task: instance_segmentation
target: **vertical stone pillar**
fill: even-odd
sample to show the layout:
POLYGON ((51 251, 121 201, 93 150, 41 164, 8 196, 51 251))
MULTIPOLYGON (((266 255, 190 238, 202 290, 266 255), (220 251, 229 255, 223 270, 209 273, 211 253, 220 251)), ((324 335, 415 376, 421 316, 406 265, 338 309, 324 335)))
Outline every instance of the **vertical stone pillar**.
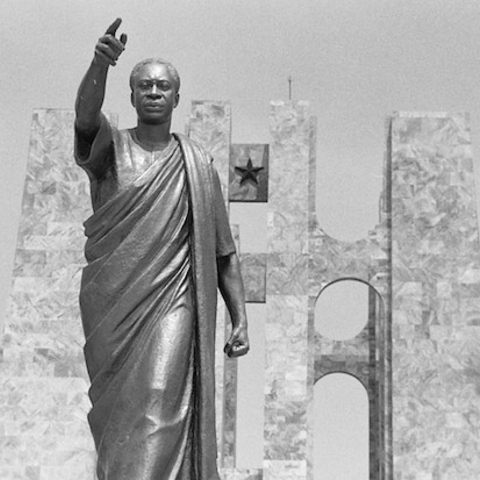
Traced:
POLYGON ((307 102, 272 102, 270 114, 270 126, 271 132, 268 219, 266 326, 265 445, 264 480, 305 479, 307 474, 307 438, 308 432, 307 413, 311 394, 308 385, 308 276, 309 162, 311 148, 311 117, 307 102))
POLYGON ((399 114, 392 119, 391 134, 392 180, 393 336, 393 436, 394 474, 396 480, 418 479, 433 480, 447 479, 468 480, 480 477, 480 376, 480 257, 472 157, 468 121, 464 114, 399 114))
POLYGON ((215 166, 219 175, 225 201, 228 208, 229 161, 231 142, 231 107, 230 102, 214 101, 193 101, 187 131, 188 136, 204 147, 213 157, 215 166))
MULTIPOLYGON (((235 360, 226 359, 223 350, 226 338, 230 331, 230 320, 223 301, 219 296, 217 312, 216 371, 216 403, 217 437, 219 449, 219 466, 230 468, 235 465, 235 449, 237 364, 235 360)), ((193 101, 187 131, 189 137, 201 145, 211 154, 222 185, 222 191, 228 212, 229 163, 231 143, 231 106, 229 102, 213 101, 193 101)))
POLYGON ((86 393, 89 385, 83 355, 84 338, 78 308, 78 295, 81 270, 84 264, 83 248, 85 240, 81 223, 91 214, 87 177, 73 162, 73 111, 39 109, 34 111, 31 132, 30 145, 11 291, 7 309, 0 361, 0 476, 3 480, 18 479, 45 480, 92 480, 94 476, 94 447, 86 417, 91 405, 86 393))

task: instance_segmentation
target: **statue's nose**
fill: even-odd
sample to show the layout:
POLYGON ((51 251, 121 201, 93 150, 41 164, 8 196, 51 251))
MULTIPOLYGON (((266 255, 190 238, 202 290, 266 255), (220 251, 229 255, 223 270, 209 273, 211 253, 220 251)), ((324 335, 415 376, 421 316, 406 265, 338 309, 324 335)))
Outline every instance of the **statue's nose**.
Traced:
POLYGON ((151 88, 149 93, 152 95, 160 95, 160 91, 159 87, 155 84, 153 84, 151 88))

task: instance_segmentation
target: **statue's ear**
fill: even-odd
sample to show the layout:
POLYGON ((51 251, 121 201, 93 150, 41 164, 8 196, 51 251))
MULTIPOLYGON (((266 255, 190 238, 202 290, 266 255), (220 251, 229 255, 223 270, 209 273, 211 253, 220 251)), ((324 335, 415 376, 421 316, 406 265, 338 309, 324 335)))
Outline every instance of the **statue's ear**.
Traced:
POLYGON ((180 98, 180 95, 178 91, 175 95, 175 99, 174 108, 176 108, 178 106, 180 98))
POLYGON ((135 105, 134 94, 133 89, 130 94, 130 100, 133 107, 135 107, 135 105))

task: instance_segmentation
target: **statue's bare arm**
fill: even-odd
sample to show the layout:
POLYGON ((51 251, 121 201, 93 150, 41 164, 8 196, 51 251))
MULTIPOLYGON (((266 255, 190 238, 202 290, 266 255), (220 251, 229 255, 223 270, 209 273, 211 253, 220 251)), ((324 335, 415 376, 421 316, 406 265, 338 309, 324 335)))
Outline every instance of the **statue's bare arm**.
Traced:
POLYGON ((224 299, 230 315, 232 323, 232 332, 230 337, 224 348, 225 353, 230 357, 238 357, 244 355, 248 352, 250 347, 247 326, 247 320, 245 306, 245 298, 243 282, 240 270, 238 255, 234 253, 217 259, 218 281, 220 291, 224 299))
POLYGON ((105 95, 106 82, 108 70, 110 66, 115 66, 118 58, 125 48, 127 37, 124 33, 118 38, 115 37, 116 32, 121 23, 121 19, 117 18, 109 27, 103 36, 99 38, 95 48, 95 55, 80 85, 77 95, 75 106, 76 117, 75 124, 77 131, 87 138, 95 136, 100 127, 100 114, 105 95))

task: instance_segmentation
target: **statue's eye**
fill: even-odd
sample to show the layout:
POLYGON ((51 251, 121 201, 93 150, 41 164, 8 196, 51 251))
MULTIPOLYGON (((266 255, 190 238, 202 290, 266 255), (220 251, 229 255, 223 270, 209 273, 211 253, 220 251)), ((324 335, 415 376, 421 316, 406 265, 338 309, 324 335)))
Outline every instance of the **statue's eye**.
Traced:
POLYGON ((161 91, 166 91, 170 89, 171 87, 170 83, 168 82, 160 82, 158 85, 159 89, 163 90, 161 91))

